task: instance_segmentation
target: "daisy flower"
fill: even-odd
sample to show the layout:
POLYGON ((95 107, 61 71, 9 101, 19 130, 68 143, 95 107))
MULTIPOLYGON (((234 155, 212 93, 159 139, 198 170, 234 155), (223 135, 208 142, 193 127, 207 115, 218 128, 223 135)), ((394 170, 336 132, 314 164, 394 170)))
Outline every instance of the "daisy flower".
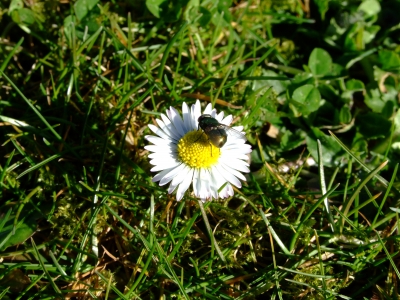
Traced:
MULTIPOLYGON (((152 180, 162 186, 169 183, 168 193, 176 192, 176 199, 180 201, 192 183, 194 195, 204 201, 208 199, 226 198, 234 194, 232 186, 241 187, 241 180, 246 180, 242 172, 249 172, 247 160, 247 154, 251 152, 251 146, 245 143, 244 135, 242 138, 228 134, 226 143, 220 148, 216 147, 209 141, 208 137, 202 130, 198 130, 198 119, 201 115, 208 114, 222 124, 229 126, 233 119, 232 115, 225 117, 223 112, 218 113, 214 110, 209 103, 202 113, 199 99, 190 109, 184 101, 182 108, 183 119, 177 110, 172 107, 156 121, 159 127, 149 124, 149 128, 156 135, 148 135, 144 137, 153 145, 144 146, 148 151, 152 152, 149 156, 151 165, 155 166, 150 170, 157 173, 152 180)), ((239 132, 243 131, 243 126, 231 127, 239 132)))

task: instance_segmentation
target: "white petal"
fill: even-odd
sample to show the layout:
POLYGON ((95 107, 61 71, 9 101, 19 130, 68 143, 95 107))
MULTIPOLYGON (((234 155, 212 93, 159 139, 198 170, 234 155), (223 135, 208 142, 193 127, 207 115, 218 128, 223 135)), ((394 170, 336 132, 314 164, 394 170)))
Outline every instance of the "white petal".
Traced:
POLYGON ((184 180, 179 186, 177 191, 176 196, 177 201, 180 201, 183 197, 184 194, 189 187, 191 182, 192 182, 193 174, 194 170, 192 169, 190 169, 188 176, 186 176, 184 180))
POLYGON ((224 145, 225 148, 230 149, 235 149, 235 148, 239 149, 243 148, 244 143, 245 145, 246 140, 245 136, 234 136, 233 137, 232 132, 228 134, 227 142, 224 145))
POLYGON ((229 165, 223 163, 222 162, 219 166, 223 168, 228 173, 244 181, 246 181, 246 179, 243 174, 230 167, 229 165))
POLYGON ((192 116, 192 126, 193 130, 196 129, 198 129, 198 118, 200 117, 201 113, 201 107, 200 102, 198 99, 195 104, 191 106, 192 116))
POLYGON ((238 178, 231 174, 227 172, 219 165, 215 165, 215 167, 221 174, 226 180, 234 185, 239 188, 241 187, 241 183, 238 179, 238 178))
MULTIPOLYGON (((179 165, 181 162, 178 160, 172 157, 164 157, 160 155, 161 156, 159 156, 155 158, 150 160, 150 164, 154 165, 155 166, 160 166, 171 165, 171 167, 174 165, 179 165)), ((162 168, 165 169, 167 168, 162 168)))
POLYGON ((202 183, 199 192, 200 198, 205 199, 210 199, 213 197, 218 200, 218 192, 217 181, 212 171, 212 169, 202 169, 201 172, 201 181, 202 183))
MULTIPOLYGON (((172 161, 166 161, 162 163, 160 163, 154 166, 150 171, 155 172, 171 168, 178 166, 181 162, 177 161, 176 161, 170 160, 172 161)), ((149 162, 152 163, 152 161, 149 162)), ((158 160, 157 163, 159 162, 158 160)))
POLYGON ((202 199, 211 198, 211 177, 209 172, 207 169, 201 168, 203 169, 200 169, 197 175, 197 181, 195 185, 195 177, 193 177, 193 186, 195 186, 196 184, 196 188, 195 195, 198 197, 202 199))
POLYGON ((232 158, 237 159, 241 159, 247 161, 248 161, 248 157, 245 152, 247 152, 247 148, 245 147, 239 147, 235 149, 231 149, 223 147, 221 148, 220 149, 221 157, 227 158, 228 159, 232 158), (243 157, 245 158, 240 158, 243 157))
POLYGON ((170 186, 168 188, 168 193, 170 194, 175 190, 178 185, 179 184, 174 184, 173 180, 170 184, 170 186))
POLYGON ((183 164, 182 164, 177 167, 172 169, 168 169, 171 171, 169 172, 163 176, 163 177, 160 181, 159 185, 161 186, 166 184, 168 183, 175 178, 177 174, 178 174, 184 169, 185 165, 183 164))
POLYGON ((184 181, 185 177, 187 177, 190 172, 191 168, 186 165, 184 165, 184 167, 181 172, 177 174, 178 175, 174 177, 171 183, 171 184, 176 185, 178 185, 184 181))
POLYGON ((218 199, 218 192, 219 186, 223 185, 225 181, 222 176, 219 175, 214 173, 214 171, 212 168, 204 170, 209 178, 209 189, 208 194, 209 192, 209 198, 213 197, 214 199, 218 199))
POLYGON ((229 166, 234 169, 239 171, 249 173, 248 164, 242 160, 231 157, 220 156, 222 157, 219 158, 219 162, 221 162, 221 163, 229 166))
MULTIPOLYGON (((158 127, 162 130, 168 135, 170 136, 170 131, 169 133, 168 127, 164 122, 164 121, 157 118, 156 121, 158 125, 158 127)), ((164 114, 161 114, 161 118, 162 116, 164 114)))
POLYGON ((233 155, 235 153, 234 155, 244 154, 247 154, 251 152, 252 150, 250 145, 246 144, 244 144, 240 145, 236 143, 234 144, 230 144, 226 143, 221 149, 223 153, 228 153, 228 151, 230 151, 230 155, 233 155))
POLYGON ((150 130, 154 132, 157 135, 162 138, 166 140, 171 139, 170 135, 166 134, 164 131, 157 127, 151 124, 148 125, 148 126, 150 130))
POLYGON ((147 140, 155 145, 168 146, 172 146, 174 144, 170 139, 166 139, 155 136, 150 135, 146 135, 145 138, 147 140))
POLYGON ((168 157, 171 153, 176 151, 176 147, 174 146, 170 146, 152 145, 147 145, 146 147, 145 145, 145 149, 153 152, 162 153, 166 153, 168 157))
MULTIPOLYGON (((224 112, 222 110, 220 113, 216 115, 215 119, 216 119, 220 124, 224 116, 224 112)), ((230 124, 225 124, 228 125, 230 124)))
POLYGON ((211 103, 208 103, 203 113, 204 114, 210 114, 211 116, 212 111, 212 107, 211 103))
POLYGON ((186 133, 184 129, 184 125, 179 113, 174 107, 170 107, 170 110, 167 110, 167 115, 169 119, 170 119, 172 124, 175 128, 179 135, 182 136, 186 133))
POLYGON ((246 144, 245 144, 241 147, 240 151, 241 149, 241 153, 247 154, 252 152, 252 149, 250 145, 246 144))
POLYGON ((216 191, 214 192, 217 194, 219 189, 225 184, 227 183, 227 181, 214 165, 212 168, 211 166, 212 189, 216 191))
POLYGON ((223 199, 229 197, 228 190, 227 186, 224 186, 219 193, 219 197, 223 199))
POLYGON ((153 164, 154 165, 158 164, 158 161, 163 161, 161 162, 170 161, 168 160, 176 161, 177 160, 176 155, 175 155, 171 153, 160 152, 156 152, 151 154, 147 157, 149 157, 151 162, 153 162, 153 160, 155 160, 153 164))
POLYGON ((155 153, 159 153, 163 154, 164 153, 170 156, 172 155, 176 156, 176 147, 165 147, 153 145, 148 145, 144 147, 147 150, 155 153))
POLYGON ((248 160, 248 157, 246 153, 242 153, 242 152, 236 149, 232 150, 233 149, 228 149, 228 150, 224 148, 221 148, 221 156, 232 157, 246 161, 248 160))
POLYGON ((232 126, 232 128, 241 133, 243 133, 243 128, 245 127, 241 126, 232 126))
POLYGON ((157 174, 152 178, 152 182, 156 182, 159 181, 167 174, 172 170, 176 168, 169 168, 171 169, 167 169, 162 171, 157 174))
POLYGON ((229 184, 226 186, 228 190, 228 194, 229 196, 233 196, 234 195, 234 191, 232 186, 233 185, 229 184))
MULTIPOLYGON (((148 158, 152 159, 156 158, 171 159, 176 159, 177 156, 176 153, 169 152, 169 153, 161 151, 156 151, 158 152, 154 152, 148 155, 148 158)), ((145 146, 145 149, 147 149, 147 146, 145 146)))
POLYGON ((198 198, 199 196, 199 191, 201 187, 200 178, 200 174, 199 169, 194 169, 193 180, 193 189, 194 193, 198 198))
POLYGON ((204 196, 206 197, 204 198, 211 198, 212 196, 211 179, 211 175, 208 169, 202 169, 201 172, 201 176, 202 180, 205 184, 204 186, 205 192, 204 196))
POLYGON ((181 138, 180 137, 173 126, 172 125, 168 118, 164 115, 162 113, 161 117, 166 120, 164 121, 157 119, 156 120, 156 121, 159 126, 172 140, 177 141, 181 138))
POLYGON ((168 193, 170 194, 175 190, 178 185, 182 183, 185 178, 186 177, 187 177, 191 170, 188 166, 184 165, 184 167, 180 173, 175 177, 173 179, 168 189, 168 193))
MULTIPOLYGON (((178 141, 182 136, 176 129, 175 127, 169 118, 169 117, 164 114, 161 114, 161 117, 163 121, 164 125, 168 131, 174 139, 178 141)), ((167 109, 166 113, 168 114, 169 111, 167 109)))
POLYGON ((233 119, 233 116, 231 115, 229 115, 222 120, 219 122, 221 123, 228 126, 230 125, 233 119))
POLYGON ((184 128, 185 132, 187 132, 192 131, 191 120, 191 115, 189 109, 189 108, 185 102, 183 102, 182 107, 182 112, 184 128))
POLYGON ((220 192, 219 195, 221 198, 227 198, 234 195, 234 192, 232 187, 231 184, 228 183, 220 192))

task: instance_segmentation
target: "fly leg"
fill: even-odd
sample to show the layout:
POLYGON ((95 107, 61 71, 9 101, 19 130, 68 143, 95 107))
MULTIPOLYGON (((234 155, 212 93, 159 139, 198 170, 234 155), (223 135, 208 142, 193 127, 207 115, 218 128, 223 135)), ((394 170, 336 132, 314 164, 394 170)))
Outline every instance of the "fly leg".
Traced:
POLYGON ((192 143, 196 143, 202 136, 204 132, 202 132, 198 139, 195 139, 197 140, 192 143))

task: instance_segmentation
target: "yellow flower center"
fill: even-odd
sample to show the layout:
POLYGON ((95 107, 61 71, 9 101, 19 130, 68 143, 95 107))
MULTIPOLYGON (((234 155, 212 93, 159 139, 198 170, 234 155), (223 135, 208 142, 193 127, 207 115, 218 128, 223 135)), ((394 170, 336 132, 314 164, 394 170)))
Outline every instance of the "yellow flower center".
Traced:
POLYGON ((220 149, 211 144, 207 136, 204 132, 200 131, 190 131, 181 138, 178 143, 177 148, 178 156, 180 160, 189 166, 193 168, 207 168, 217 163, 218 159, 220 155, 220 149))

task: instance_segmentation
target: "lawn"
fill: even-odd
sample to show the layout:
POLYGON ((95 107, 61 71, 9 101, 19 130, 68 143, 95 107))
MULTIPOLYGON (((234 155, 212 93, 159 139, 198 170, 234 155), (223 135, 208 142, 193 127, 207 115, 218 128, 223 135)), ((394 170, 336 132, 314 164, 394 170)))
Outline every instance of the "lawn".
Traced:
POLYGON ((337 1, 333 0, 233 0, 37 1, 10 0, 0 2, 0 200, 0 299, 399 299, 400 183, 397 173, 400 160, 400 0, 337 1))

